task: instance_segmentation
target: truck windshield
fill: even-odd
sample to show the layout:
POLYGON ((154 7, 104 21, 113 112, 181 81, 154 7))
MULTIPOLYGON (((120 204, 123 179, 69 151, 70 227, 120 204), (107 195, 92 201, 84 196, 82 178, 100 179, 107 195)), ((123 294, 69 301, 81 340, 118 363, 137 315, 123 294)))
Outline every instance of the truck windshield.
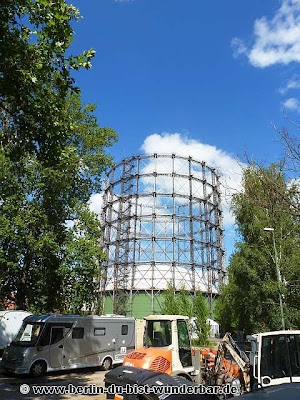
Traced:
POLYGON ((272 335, 264 337, 262 343, 261 366, 261 376, 268 376, 273 379, 294 377, 300 377, 300 335, 295 335, 289 334, 287 335, 272 335))
POLYGON ((166 347, 170 345, 171 343, 171 321, 159 320, 161 321, 147 321, 147 346, 150 347, 166 347))
POLYGON ((13 345, 18 346, 22 346, 31 347, 35 346, 35 345, 37 341, 40 336, 44 323, 34 323, 24 322, 21 327, 18 333, 14 339, 12 343, 13 345))

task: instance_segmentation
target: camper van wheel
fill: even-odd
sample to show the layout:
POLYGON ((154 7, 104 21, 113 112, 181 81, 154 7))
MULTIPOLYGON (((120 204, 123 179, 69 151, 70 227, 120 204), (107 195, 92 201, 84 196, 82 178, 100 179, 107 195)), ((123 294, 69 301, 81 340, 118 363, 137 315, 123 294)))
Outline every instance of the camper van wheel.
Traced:
POLYGON ((106 371, 110 370, 112 366, 112 362, 111 358, 105 358, 102 363, 102 368, 106 371))
POLYGON ((31 366, 30 371, 31 376, 35 377, 39 377, 44 375, 46 373, 47 369, 46 363, 43 361, 37 361, 31 366))

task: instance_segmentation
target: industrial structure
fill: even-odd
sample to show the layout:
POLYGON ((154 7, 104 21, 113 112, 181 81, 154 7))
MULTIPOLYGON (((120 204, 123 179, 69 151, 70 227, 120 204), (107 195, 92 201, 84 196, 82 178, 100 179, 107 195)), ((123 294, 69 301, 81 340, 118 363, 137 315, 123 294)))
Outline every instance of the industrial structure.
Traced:
POLYGON ((153 154, 132 156, 115 165, 107 174, 103 200, 103 239, 107 260, 102 272, 100 291, 104 298, 103 312, 131 315, 139 318, 152 313, 161 313, 162 293, 170 284, 179 290, 183 287, 193 295, 199 289, 208 296, 211 311, 213 301, 225 279, 224 252, 224 233, 222 227, 221 197, 219 177, 215 169, 208 166, 203 162, 187 157, 172 155, 153 154))

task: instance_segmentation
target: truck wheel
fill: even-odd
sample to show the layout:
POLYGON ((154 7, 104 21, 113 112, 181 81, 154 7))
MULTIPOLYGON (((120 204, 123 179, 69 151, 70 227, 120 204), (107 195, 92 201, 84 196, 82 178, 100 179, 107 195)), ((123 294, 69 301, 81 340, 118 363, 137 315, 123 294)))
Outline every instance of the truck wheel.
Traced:
POLYGON ((45 375, 46 371, 47 371, 47 367, 45 362, 43 361, 37 361, 31 366, 30 371, 30 375, 33 377, 39 377, 45 375))
POLYGON ((105 358, 102 363, 102 368, 106 371, 110 370, 112 366, 112 362, 111 358, 105 358))

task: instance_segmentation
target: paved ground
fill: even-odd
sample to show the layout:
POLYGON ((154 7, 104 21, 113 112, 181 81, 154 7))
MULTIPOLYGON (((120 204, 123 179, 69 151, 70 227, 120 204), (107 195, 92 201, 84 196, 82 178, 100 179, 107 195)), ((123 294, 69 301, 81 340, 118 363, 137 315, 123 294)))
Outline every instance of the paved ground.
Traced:
MULTIPOLYGON (((100 386, 104 386, 103 380, 105 373, 104 371, 100 371, 99 368, 90 368, 88 369, 83 369, 60 373, 50 373, 41 378, 31 378, 27 376, 16 376, 4 374, 0 369, 0 400, 10 400, 31 399, 40 400, 55 399, 68 400, 75 399, 86 400, 88 399, 103 400, 107 399, 105 395, 92 395, 94 396, 86 395, 63 395, 59 394, 53 395, 33 395, 32 385, 66 385, 71 384, 75 386, 81 385, 84 386, 92 384, 100 386), (29 394, 20 394, 20 386, 25 384, 25 389, 28 389, 27 384, 30 388, 29 394)), ((22 387, 24 391, 24 386, 22 386, 22 387)))

